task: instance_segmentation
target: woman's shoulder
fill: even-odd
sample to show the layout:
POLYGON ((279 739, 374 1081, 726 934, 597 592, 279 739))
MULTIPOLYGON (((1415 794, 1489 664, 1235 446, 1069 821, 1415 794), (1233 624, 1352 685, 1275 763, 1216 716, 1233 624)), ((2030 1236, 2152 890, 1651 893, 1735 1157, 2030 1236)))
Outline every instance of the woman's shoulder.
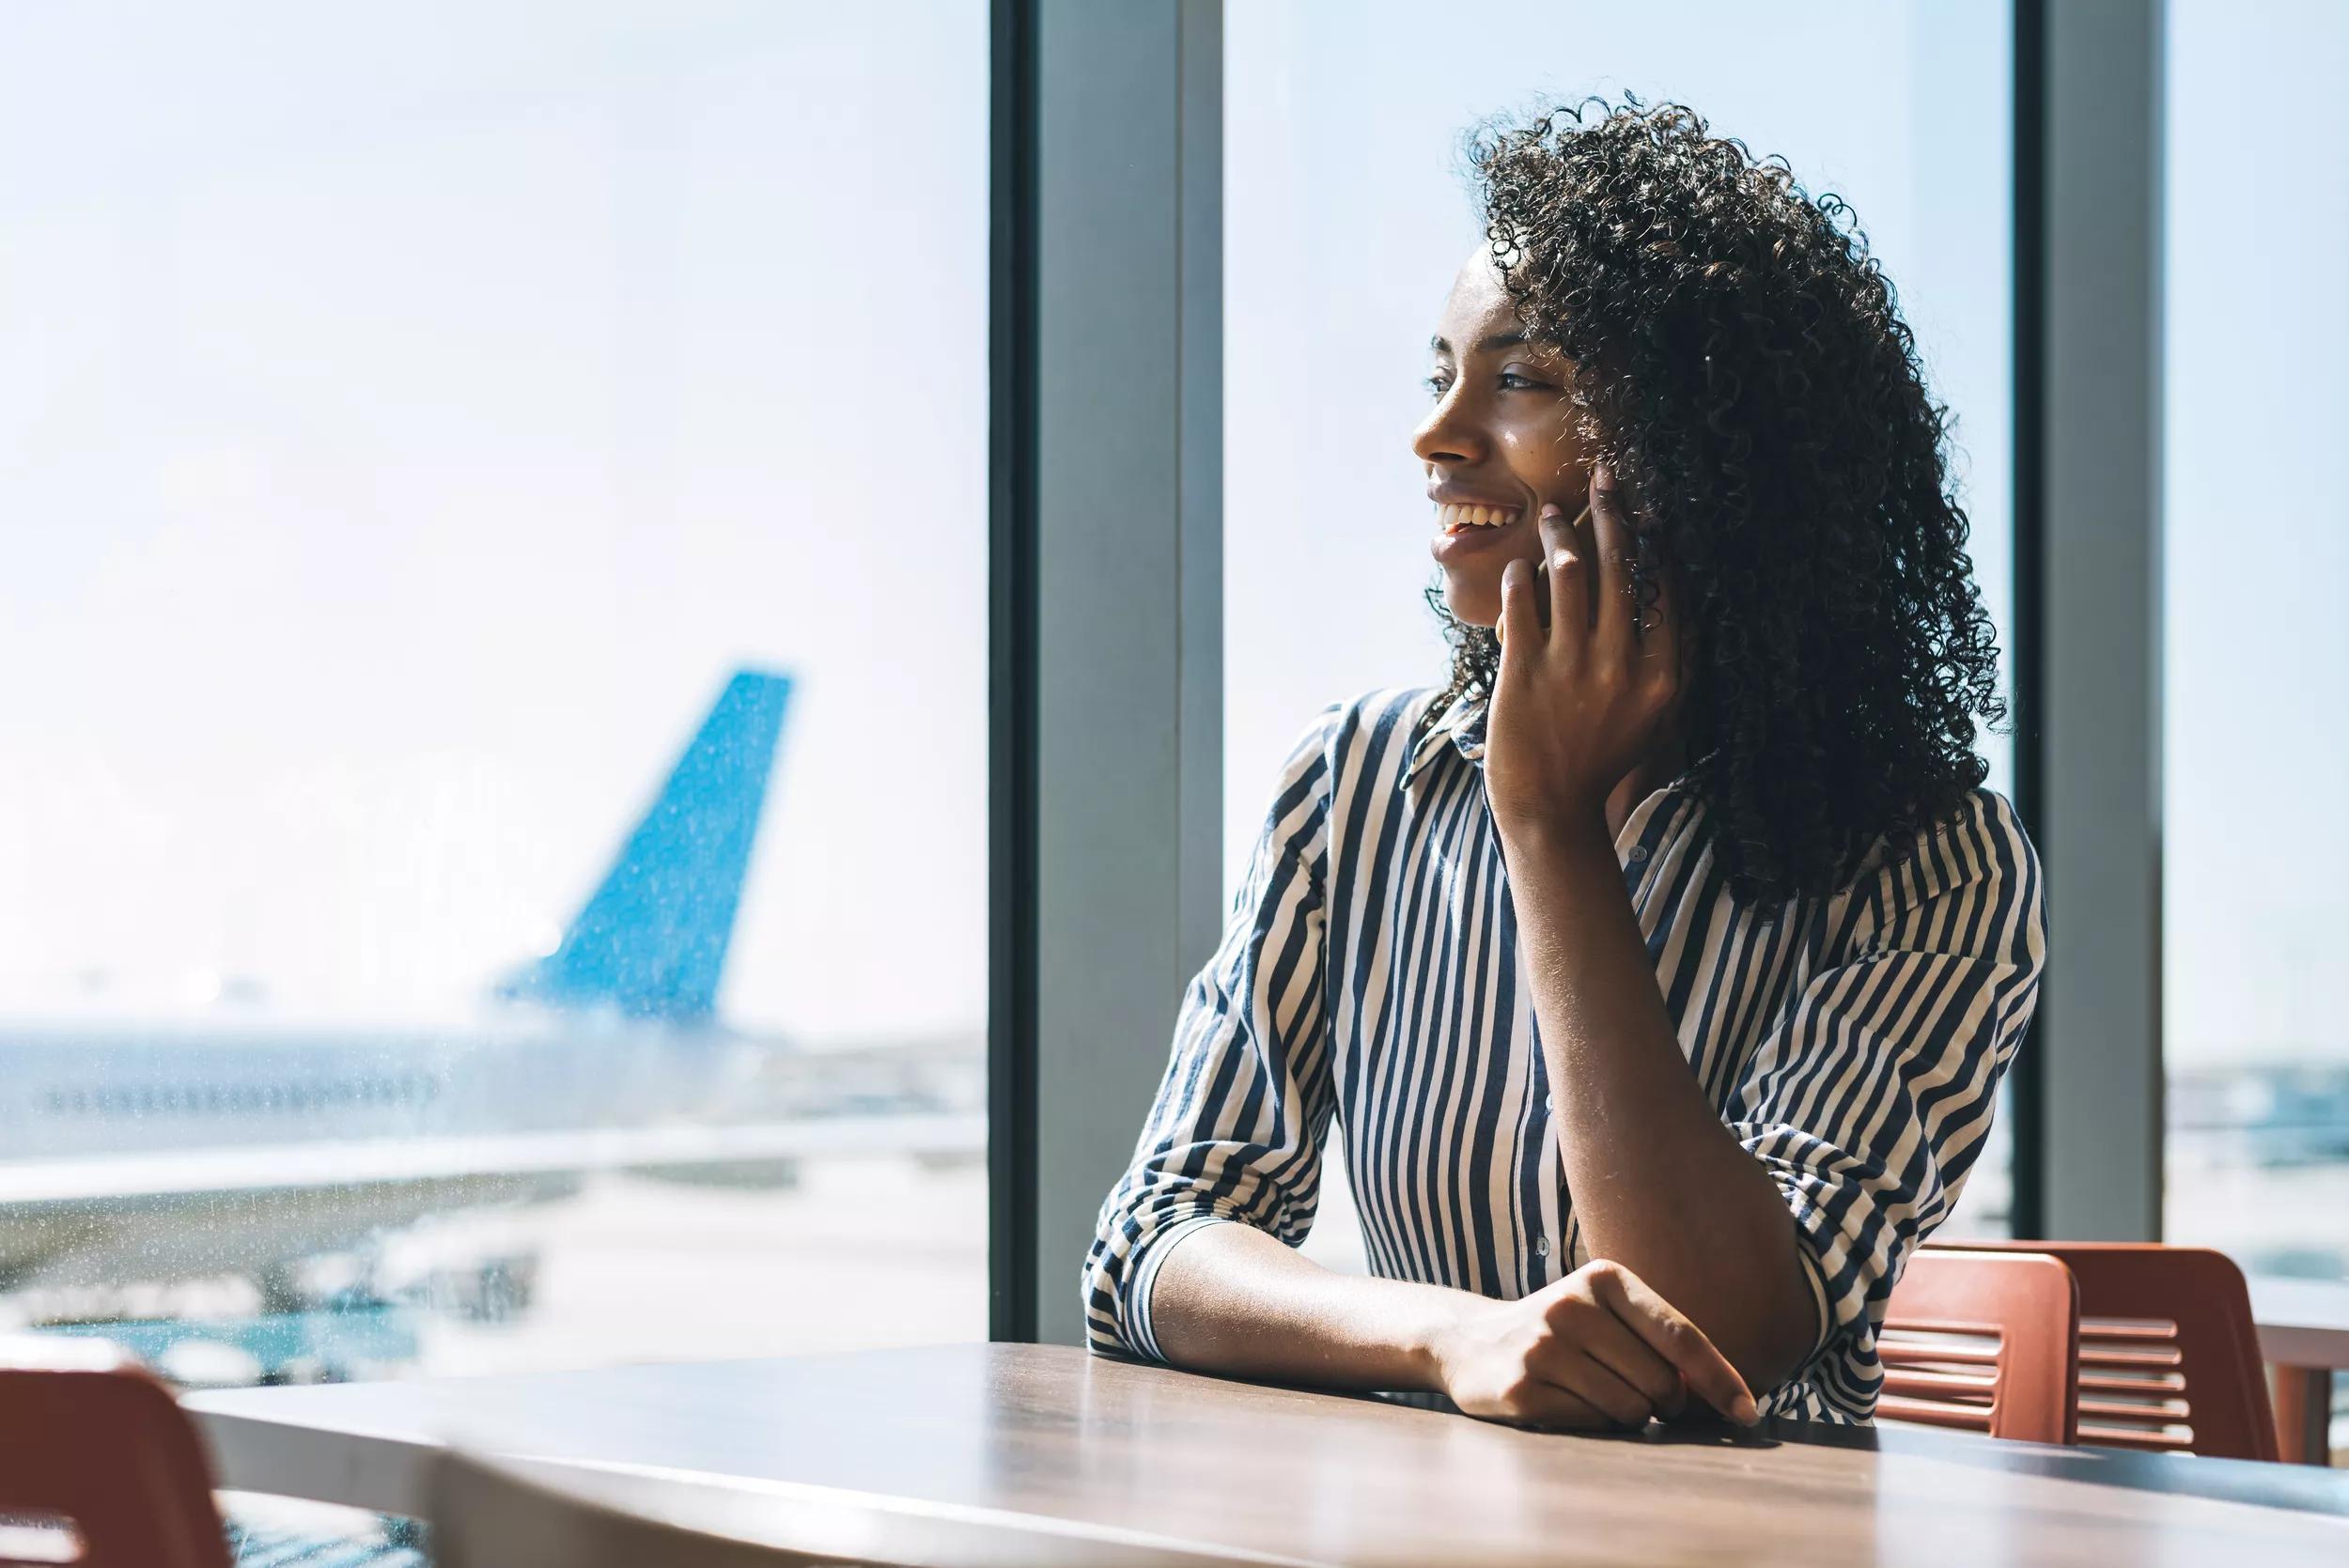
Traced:
POLYGON ((1408 738, 1422 720, 1439 716, 1437 711, 1447 706, 1447 687, 1437 685, 1371 688, 1335 705, 1352 716, 1355 726, 1374 737, 1408 738))
POLYGON ((1880 840, 1867 859, 1852 891, 1878 905, 1879 918, 1889 923, 1926 903, 1958 901, 1983 913, 1999 916, 2028 946, 2038 947, 2044 920, 2041 869, 2036 849, 2012 800, 1999 791, 1979 785, 1964 792, 1897 850, 1890 839, 1880 840))
POLYGON ((1443 696, 1445 689, 1438 686, 1372 688, 1327 702, 1302 724, 1291 748, 1292 763, 1302 762, 1309 753, 1318 753, 1332 768, 1357 766, 1362 761, 1409 745, 1421 721, 1443 696))
POLYGON ((2037 854, 2018 812, 2007 795, 1979 784, 1967 792, 1921 831, 1919 863, 1927 869, 1921 881, 1953 884, 1991 881, 2005 883, 2037 879, 2037 854))

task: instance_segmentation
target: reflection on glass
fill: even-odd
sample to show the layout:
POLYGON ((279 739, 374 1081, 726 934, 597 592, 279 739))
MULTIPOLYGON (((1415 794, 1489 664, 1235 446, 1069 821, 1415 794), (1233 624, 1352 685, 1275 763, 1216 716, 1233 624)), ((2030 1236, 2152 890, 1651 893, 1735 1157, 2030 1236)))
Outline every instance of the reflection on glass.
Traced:
MULTIPOLYGON (((1401 1, 1233 7, 1226 18, 1225 362, 1226 888, 1237 889, 1271 782, 1303 722, 1325 703, 1377 687, 1441 685, 1450 659, 1422 592, 1438 575, 1425 555, 1423 476, 1407 438, 1424 411, 1425 335, 1455 270, 1476 239, 1472 196, 1455 161, 1462 133, 1482 117, 1532 101, 1623 93, 1685 101, 1758 153, 1783 153, 1808 189, 1850 200, 1916 334, 1933 390, 1954 411, 1952 466, 1971 521, 1975 570, 2003 648, 2012 651, 2010 18, 2007 6, 1839 6, 1760 14, 1727 2, 1645 8, 1581 3, 1528 8, 1481 0, 1449 8, 1441 28, 1401 1)), ((2004 1233, 2010 1206, 2010 1116, 2000 1112, 1944 1236, 2004 1233)), ((1338 1266, 1360 1266, 1360 1242, 1342 1177, 1324 1175, 1323 1207, 1307 1250, 1338 1266)), ((1984 736, 1990 787, 2012 794, 2010 741, 1984 736)))
POLYGON ((13 19, 0 76, 0 505, 15 546, 0 594, 0 645, 14 675, 0 711, 0 1322, 117 1338, 188 1385, 800 1351, 984 1334, 986 12, 926 2, 829 11, 736 5, 412 7, 366 16, 275 3, 164 13, 99 6, 13 19))

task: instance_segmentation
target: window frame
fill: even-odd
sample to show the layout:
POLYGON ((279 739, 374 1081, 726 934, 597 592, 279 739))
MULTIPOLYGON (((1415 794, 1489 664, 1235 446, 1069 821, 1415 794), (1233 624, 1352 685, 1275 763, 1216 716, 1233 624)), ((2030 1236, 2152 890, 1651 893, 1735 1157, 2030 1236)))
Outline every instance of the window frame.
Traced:
MULTIPOLYGON (((1221 909, 1221 0, 1167 0, 1107 8, 1074 0, 991 0, 989 1249, 991 1338, 1081 1342, 1076 1277, 1097 1202, 1123 1168, 1162 1063, 1167 1023, 1183 984, 1214 949, 1221 909)), ((2157 1238, 2161 1221, 2159 567, 2161 0, 2014 1, 2015 800, 2043 854, 2056 962, 2014 1078, 2015 1234, 2118 1239, 2157 1238)))
POLYGON ((2161 1235, 2164 1115, 2160 1025, 2160 619, 2162 30, 2161 0, 2096 0, 2092 5, 2016 0, 2015 16, 2017 744, 2017 805, 2038 844, 2047 884, 2051 961, 2033 1031, 2017 1063, 2015 1235, 2151 1241, 2161 1235))
POLYGON ((1184 986, 1213 951, 1221 923, 1221 0, 1100 7, 1079 0, 993 0, 990 399, 990 1336, 1080 1343, 1079 1272, 1099 1202, 1124 1168, 1163 1065, 1169 1022, 1184 986))

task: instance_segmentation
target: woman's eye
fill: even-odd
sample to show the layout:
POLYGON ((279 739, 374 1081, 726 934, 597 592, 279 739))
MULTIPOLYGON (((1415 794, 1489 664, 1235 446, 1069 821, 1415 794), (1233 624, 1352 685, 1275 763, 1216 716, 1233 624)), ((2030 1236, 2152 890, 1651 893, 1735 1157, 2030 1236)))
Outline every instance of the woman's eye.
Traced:
MULTIPOLYGON (((1548 383, 1514 371, 1502 371, 1495 380, 1501 390, 1521 390, 1540 388, 1548 383)), ((1447 378, 1439 374, 1425 377, 1422 383, 1432 396, 1441 398, 1451 383, 1447 378)))

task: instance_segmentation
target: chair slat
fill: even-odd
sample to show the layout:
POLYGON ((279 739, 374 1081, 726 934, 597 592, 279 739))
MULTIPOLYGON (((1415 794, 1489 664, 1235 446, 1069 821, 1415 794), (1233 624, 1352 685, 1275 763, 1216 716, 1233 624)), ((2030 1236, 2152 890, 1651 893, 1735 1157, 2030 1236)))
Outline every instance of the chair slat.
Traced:
POLYGON ((1921 1345, 1909 1342, 1879 1339, 1879 1359, 1889 1361, 1943 1361, 1995 1366, 1999 1359, 1998 1346, 1937 1345, 1921 1345))
POLYGON ((1991 1425, 1990 1410, 1953 1406, 1931 1401, 1881 1395, 1876 1405, 1879 1418, 1987 1433, 1991 1425))
POLYGON ((2191 1433, 2157 1432, 2084 1423, 2079 1427, 2079 1442, 2089 1445, 2178 1452, 2193 1452, 2193 1436, 2191 1433))
POLYGON ((2178 1335, 2178 1327, 2173 1321, 2138 1318, 2100 1317, 2083 1319, 2080 1331, 2083 1340, 2147 1340, 2166 1343, 2174 1342, 2178 1335))
POLYGON ((2169 1400, 2143 1405, 2083 1398, 2077 1406, 2083 1421, 2094 1416, 2100 1420, 2145 1421, 2165 1423, 2184 1421, 2191 1415, 2190 1405, 2184 1400, 2169 1400))
POLYGON ((2186 1387, 2185 1378, 2174 1373, 2147 1375, 2129 1375, 2109 1372, 2092 1372, 2084 1368, 2079 1377, 2078 1386, 2083 1392, 2140 1393, 2161 1396, 2182 1394, 2186 1387))
POLYGON ((1883 1388, 1885 1391, 1907 1396, 1955 1399, 1977 1399, 1986 1402, 1995 1397, 1997 1382, 1996 1378, 1910 1371, 1894 1371, 1885 1374, 1883 1388))
POLYGON ((2079 1353, 2082 1366, 2141 1367, 2175 1367, 2183 1364, 2183 1353, 2174 1347, 2162 1350, 2129 1350, 2082 1343, 2079 1353))

